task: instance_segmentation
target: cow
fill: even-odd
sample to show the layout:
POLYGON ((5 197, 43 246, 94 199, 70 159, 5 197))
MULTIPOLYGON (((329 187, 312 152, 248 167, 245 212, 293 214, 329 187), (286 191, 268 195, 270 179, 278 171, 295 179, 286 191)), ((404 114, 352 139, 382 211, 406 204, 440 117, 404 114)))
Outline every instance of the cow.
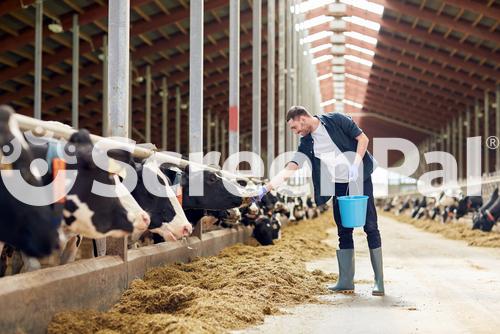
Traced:
MULTIPOLYGON (((192 226, 189 222, 174 192, 170 186, 170 181, 160 169, 158 164, 155 159, 152 157, 138 163, 132 159, 128 161, 137 173, 138 181, 131 194, 137 202, 151 217, 151 221, 148 228, 150 232, 158 234, 165 240, 170 240, 174 241, 189 236, 192 232, 192 226), (145 183, 145 178, 148 174, 156 177, 158 182, 150 186, 156 189, 148 189, 145 183)), ((134 233, 131 238, 131 242, 135 242, 140 238, 140 234, 134 233)))
POLYGON ((497 188, 492 194, 490 198, 487 203, 480 208, 478 214, 474 216, 473 221, 473 225, 472 229, 479 229, 486 232, 490 232, 500 216, 500 199, 497 188))
POLYGON ((15 172, 19 173, 28 184, 38 187, 42 185, 39 171, 31 165, 33 158, 32 153, 16 122, 13 109, 7 106, 0 106, 0 156, 1 170, 0 191, 0 249, 6 243, 20 250, 29 256, 36 257, 48 256, 52 251, 58 247, 59 240, 57 230, 59 225, 54 220, 50 205, 33 206, 25 203, 13 195, 6 187, 4 181, 13 177, 15 172))
POLYGON ((481 196, 465 196, 458 201, 457 207, 454 212, 456 220, 466 215, 467 213, 472 212, 477 212, 477 211, 483 204, 483 200, 481 196))

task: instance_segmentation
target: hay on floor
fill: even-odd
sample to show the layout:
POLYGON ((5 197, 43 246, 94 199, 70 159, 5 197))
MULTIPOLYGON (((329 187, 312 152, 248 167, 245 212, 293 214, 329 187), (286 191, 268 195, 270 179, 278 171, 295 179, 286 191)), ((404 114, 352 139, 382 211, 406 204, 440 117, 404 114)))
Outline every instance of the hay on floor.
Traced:
POLYGON ((191 263, 169 265, 149 270, 143 279, 133 281, 130 287, 123 295, 118 303, 109 312, 99 312, 91 310, 64 312, 56 315, 49 326, 48 333, 175 333, 218 333, 233 329, 238 329, 263 322, 265 315, 280 314, 279 308, 302 303, 312 303, 319 302, 316 296, 328 293, 325 283, 336 281, 336 275, 324 273, 318 270, 310 272, 305 269, 305 261, 315 258, 334 255, 334 250, 321 241, 327 238, 326 230, 332 226, 332 218, 330 213, 310 221, 306 221, 284 228, 282 240, 276 242, 275 246, 253 246, 239 244, 225 249, 217 256, 196 259, 191 263))

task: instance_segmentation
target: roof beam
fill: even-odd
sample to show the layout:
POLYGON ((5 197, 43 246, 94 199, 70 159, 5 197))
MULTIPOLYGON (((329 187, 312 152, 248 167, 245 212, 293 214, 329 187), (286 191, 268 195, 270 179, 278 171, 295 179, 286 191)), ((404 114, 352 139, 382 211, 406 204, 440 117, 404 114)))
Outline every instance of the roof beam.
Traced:
POLYGON ((447 4, 460 9, 465 9, 478 14, 492 18, 500 22, 500 10, 494 7, 467 0, 445 0, 444 2, 447 4))
POLYGON ((455 40, 446 37, 437 33, 429 33, 425 30, 415 27, 414 28, 410 25, 385 17, 380 24, 384 29, 388 29, 394 33, 404 33, 408 37, 415 38, 419 38, 422 42, 427 43, 431 42, 435 44, 439 47, 446 47, 452 49, 453 52, 457 51, 478 57, 484 60, 492 62, 498 67, 500 64, 500 54, 493 52, 489 52, 485 50, 466 43, 467 42, 461 43, 455 40))
POLYGON ((491 41, 500 44, 500 34, 495 33, 483 28, 476 26, 441 15, 438 15, 434 12, 425 8, 420 9, 419 7, 400 2, 399 0, 385 0, 384 6, 401 14, 411 13, 412 16, 418 19, 430 21, 432 23, 444 26, 464 34, 469 34, 477 37, 485 41, 491 41))

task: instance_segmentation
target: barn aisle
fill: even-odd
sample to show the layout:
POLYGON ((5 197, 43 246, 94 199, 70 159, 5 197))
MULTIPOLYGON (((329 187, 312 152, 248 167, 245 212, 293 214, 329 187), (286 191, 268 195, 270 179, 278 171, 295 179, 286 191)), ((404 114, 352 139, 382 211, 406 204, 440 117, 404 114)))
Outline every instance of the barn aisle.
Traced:
MULTIPOLYGON (((382 298, 372 297, 370 293, 372 273, 364 233, 356 231, 356 245, 359 245, 356 255, 356 292, 355 296, 329 295, 323 298, 329 304, 321 305, 304 305, 288 309, 289 315, 268 317, 264 324, 238 333, 367 333, 497 333, 500 326, 500 249, 469 247, 465 242, 449 240, 435 234, 421 231, 409 225, 400 223, 386 217, 380 217, 384 251, 386 287, 386 296, 382 298)), ((336 258, 332 258, 308 263, 310 270, 318 268, 328 272, 337 272, 336 258)), ((336 236, 333 233, 327 242, 336 244, 336 236)))

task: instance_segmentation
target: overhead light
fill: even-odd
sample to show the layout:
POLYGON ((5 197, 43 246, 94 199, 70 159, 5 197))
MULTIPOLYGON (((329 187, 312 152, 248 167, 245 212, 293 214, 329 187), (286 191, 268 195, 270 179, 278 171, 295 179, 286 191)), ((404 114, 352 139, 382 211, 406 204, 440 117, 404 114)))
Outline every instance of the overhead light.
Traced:
POLYGON ((135 81, 138 83, 142 83, 144 81, 144 77, 143 76, 139 76, 135 78, 135 81))
POLYGON ((184 104, 181 104, 181 109, 183 109, 184 110, 188 108, 188 105, 186 103, 182 103, 184 104))
POLYGON ((102 61, 104 61, 105 57, 103 53, 99 53, 101 54, 98 54, 98 59, 102 61))
POLYGON ((50 24, 49 23, 48 28, 49 30, 54 33, 62 33, 64 30, 62 26, 59 22, 54 22, 50 24))

